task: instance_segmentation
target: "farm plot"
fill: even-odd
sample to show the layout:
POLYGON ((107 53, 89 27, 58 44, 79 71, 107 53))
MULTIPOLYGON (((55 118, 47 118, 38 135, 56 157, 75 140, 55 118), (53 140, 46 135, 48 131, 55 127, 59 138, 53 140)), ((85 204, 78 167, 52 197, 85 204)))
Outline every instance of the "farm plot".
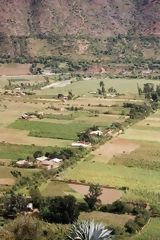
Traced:
POLYGON ((36 104, 28 102, 24 100, 14 101, 16 100, 7 99, 9 100, 4 100, 2 101, 2 105, 6 107, 2 109, 4 111, 0 111, 0 133, 1 131, 0 138, 0 142, 7 142, 13 144, 18 144, 29 145, 34 144, 38 146, 68 146, 70 143, 70 141, 57 139, 58 140, 47 138, 39 138, 31 136, 28 136, 29 132, 29 131, 26 130, 22 131, 18 129, 14 129, 8 128, 6 128, 18 118, 20 117, 22 113, 27 112, 44 111, 46 110, 46 106, 45 106, 41 103, 36 104))
MULTIPOLYGON (((119 93, 128 93, 137 94, 137 82, 138 82, 140 86, 147 82, 146 81, 146 80, 137 79, 137 81, 134 79, 112 79, 106 78, 98 80, 99 79, 93 78, 89 80, 78 81, 71 84, 60 89, 58 89, 58 92, 63 94, 67 94, 68 90, 72 90, 74 94, 79 95, 81 95, 90 96, 89 92, 96 92, 99 87, 99 84, 100 80, 103 80, 107 88, 113 87, 118 90, 119 93)), ((57 94, 57 88, 53 88, 55 89, 44 89, 43 92, 44 95, 57 94)), ((149 81, 155 83, 157 82, 153 80, 152 80, 149 81)), ((38 92, 38 94, 42 93, 42 91, 40 92, 38 92)))
POLYGON ((15 64, 4 64, 0 65, 0 75, 13 76, 24 75, 28 75, 32 74, 30 72, 30 66, 32 65, 28 64, 17 64, 13 63, 15 64))
MULTIPOLYGON (((58 196, 58 195, 62 196, 71 194, 78 198, 80 200, 82 200, 85 194, 87 194, 89 190, 89 186, 84 185, 80 184, 74 184, 56 181, 48 181, 47 183, 43 184, 42 185, 40 188, 42 195, 47 196, 58 196)), ((101 200, 103 204, 113 203, 115 201, 121 198, 123 193, 121 190, 112 189, 108 188, 102 188, 103 191, 101 196, 100 197, 101 200)))
MULTIPOLYGON (((125 187, 129 188, 129 192, 134 192, 135 196, 137 193, 137 199, 141 197, 145 197, 149 202, 153 202, 157 204, 157 199, 156 195, 160 193, 160 184, 159 186, 160 179, 160 175, 158 171, 152 170, 148 170, 140 168, 133 167, 131 168, 119 165, 120 166, 115 166, 103 163, 97 162, 90 161, 86 161, 78 163, 74 168, 70 168, 66 170, 62 176, 66 179, 71 179, 79 181, 85 180, 87 182, 98 183, 103 185, 107 185, 119 188, 125 187), (151 194, 153 198, 150 198, 149 192, 155 194, 151 194)), ((128 199, 132 195, 128 195, 128 199)))
MULTIPOLYGON (((135 141, 135 145, 140 146, 130 153, 125 151, 119 155, 116 156, 116 153, 110 161, 109 163, 115 165, 124 165, 130 167, 136 167, 155 170, 160 170, 160 150, 159 143, 155 142, 143 141, 135 141)), ((134 142, 132 139, 132 144, 134 144, 134 142)))
MULTIPOLYGON (((110 204, 121 198, 123 194, 123 192, 119 190, 107 188, 102 188, 102 196, 101 194, 100 198, 103 204, 110 204)), ((74 191, 78 192, 81 196, 83 196, 88 193, 89 189, 89 186, 82 185, 78 184, 69 184, 69 188, 70 186, 74 191)))
POLYGON ((28 137, 29 131, 24 131, 16 129, 15 129, 0 128, 1 133, 0 136, 0 142, 4 142, 12 144, 17 144, 22 145, 20 144, 27 145, 45 146, 55 146, 62 147, 67 146, 71 144, 71 141, 68 140, 54 139, 42 137, 37 137, 29 136, 28 137))
POLYGON ((33 156, 33 154, 37 151, 41 151, 45 153, 46 152, 51 152, 53 149, 53 147, 44 147, 32 145, 21 145, 5 143, 0 143, 0 159, 6 159, 6 161, 10 159, 10 160, 25 159, 26 159, 27 156, 33 156))
POLYGON ((128 139, 136 140, 139 141, 139 140, 143 141, 156 142, 160 142, 160 123, 159 125, 160 119, 160 112, 158 111, 154 114, 153 114, 144 120, 140 121, 132 127, 126 130, 124 136, 123 134, 123 138, 128 139))
POLYGON ((31 136, 45 138, 63 139, 68 140, 73 140, 77 138, 77 134, 89 127, 90 127, 90 125, 86 123, 76 122, 78 123, 64 124, 55 124, 47 122, 33 121, 18 120, 16 121, 10 125, 10 128, 20 129, 21 130, 25 130, 29 131, 29 135, 31 136))
POLYGON ((109 142, 108 142, 101 146, 96 150, 91 154, 93 154, 93 158, 92 161, 104 162, 105 163, 109 162, 113 157, 117 156, 117 159, 119 155, 129 154, 134 151, 135 151, 135 149, 139 148, 139 145, 130 141, 120 138, 116 138, 109 142))
POLYGON ((13 185, 15 183, 15 179, 11 173, 11 171, 19 170, 17 171, 21 172, 22 175, 28 177, 26 176, 30 176, 35 172, 40 170, 36 169, 22 169, 10 167, 6 167, 0 166, 0 185, 13 185))
POLYGON ((122 215, 107 213, 100 212, 94 211, 95 212, 87 213, 82 212, 80 215, 79 219, 82 220, 90 220, 92 221, 93 219, 97 222, 103 223, 102 222, 108 226, 112 225, 115 226, 119 226, 123 227, 128 220, 133 219, 133 216, 122 214, 122 215))
POLYGON ((148 130, 144 129, 146 130, 136 129, 134 126, 133 128, 127 129, 124 135, 123 136, 124 139, 135 140, 137 140, 140 141, 138 140, 153 142, 151 141, 156 142, 160 142, 160 131, 154 130, 148 130))
POLYGON ((48 196, 52 197, 59 196, 69 195, 70 194, 75 196, 76 195, 76 191, 73 190, 67 183, 56 181, 48 181, 48 182, 41 185, 40 190, 42 195, 46 197, 48 196))

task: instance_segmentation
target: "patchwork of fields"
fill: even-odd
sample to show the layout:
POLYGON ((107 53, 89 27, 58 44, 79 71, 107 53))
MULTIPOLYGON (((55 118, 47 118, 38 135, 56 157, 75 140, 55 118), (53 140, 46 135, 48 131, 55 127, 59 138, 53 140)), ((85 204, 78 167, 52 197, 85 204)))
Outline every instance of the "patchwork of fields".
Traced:
POLYGON ((92 157, 85 161, 78 164, 73 168, 67 170, 63 175, 65 179, 85 180, 89 182, 99 183, 104 185, 115 186, 119 188, 125 187, 129 188, 128 192, 122 196, 126 199, 134 198, 138 199, 147 199, 149 203, 160 204, 159 200, 157 201, 160 195, 160 171, 160 149, 159 147, 160 133, 154 129, 150 130, 150 134, 148 134, 148 130, 143 130, 139 129, 139 126, 145 124, 152 119, 156 120, 158 123, 159 111, 148 118, 144 120, 139 122, 132 127, 126 130, 124 134, 120 136, 115 140, 112 140, 108 143, 102 146, 94 152, 92 152, 92 157))
MULTIPOLYGON (((76 82, 61 88, 45 89, 35 91, 35 95, 22 97, 1 96, 0 109, 0 162, 5 165, 0 167, 0 192, 14 184, 15 180, 10 171, 17 169, 9 166, 10 162, 20 159, 24 159, 28 156, 32 156, 35 151, 50 152, 55 146, 62 147, 70 147, 72 142, 77 140, 77 134, 93 126, 99 126, 102 131, 108 127, 113 123, 122 123, 129 118, 129 108, 123 108, 123 103, 143 103, 144 99, 137 96, 137 80, 141 86, 147 81, 143 80, 104 79, 105 84, 108 88, 112 86, 125 95, 114 98, 104 98, 95 96, 88 92, 95 92, 99 86, 99 80, 94 78, 89 80, 76 82), (49 116, 42 119, 37 118, 26 120, 20 119, 21 115, 27 112, 42 112, 49 116), (60 93, 66 94, 71 90, 76 97, 75 99, 62 101, 52 97, 60 93)), ((126 129, 123 134, 114 137, 103 145, 94 147, 91 153, 86 158, 59 174, 60 179, 81 181, 87 183, 95 183, 116 188, 115 192, 107 190, 103 196, 102 203, 111 203, 112 201, 120 198, 126 201, 139 200, 143 200, 160 207, 160 150, 159 146, 160 142, 160 110, 145 119, 138 122, 126 129)), ((70 194, 75 196, 80 202, 83 198, 84 194, 88 193, 88 186, 75 186, 66 183, 51 181, 45 181, 40 187, 40 191, 43 196, 62 196, 70 194)), ((94 213, 82 214, 80 218, 85 219, 95 218, 98 221, 103 221, 107 224, 113 224, 123 226, 131 216, 121 215, 94 213)), ((158 240, 158 235, 154 234, 159 228, 160 224, 158 219, 152 219, 139 236, 133 237, 132 240, 158 240)), ((18 169, 24 176, 31 176, 39 169, 18 169)), ((28 193, 28 189, 22 189, 22 193, 28 193)), ((0 87, 4 87, 5 80, 0 87)))

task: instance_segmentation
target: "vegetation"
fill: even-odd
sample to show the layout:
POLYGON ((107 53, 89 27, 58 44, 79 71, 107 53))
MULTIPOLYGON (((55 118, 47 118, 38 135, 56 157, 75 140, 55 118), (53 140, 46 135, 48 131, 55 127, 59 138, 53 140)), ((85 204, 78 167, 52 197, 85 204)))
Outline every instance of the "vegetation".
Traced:
POLYGON ((89 191, 88 195, 85 195, 84 199, 87 203, 90 209, 93 210, 97 208, 101 203, 101 199, 100 201, 99 197, 102 193, 102 190, 100 186, 98 185, 90 185, 89 190, 89 191))
POLYGON ((10 127, 23 130, 27 130, 30 131, 30 136, 40 137, 47 138, 53 138, 71 140, 75 140, 78 133, 84 130, 88 127, 89 127, 89 124, 85 123, 80 123, 61 124, 56 123, 54 124, 46 122, 41 122, 31 121, 33 122, 22 120, 17 120, 17 121, 10 125, 10 127))
POLYGON ((98 239, 106 240, 110 239, 110 233, 112 232, 105 228, 106 227, 102 224, 97 224, 93 222, 89 222, 85 221, 73 225, 67 238, 69 240, 73 240, 77 239, 82 240, 100 240, 98 239))

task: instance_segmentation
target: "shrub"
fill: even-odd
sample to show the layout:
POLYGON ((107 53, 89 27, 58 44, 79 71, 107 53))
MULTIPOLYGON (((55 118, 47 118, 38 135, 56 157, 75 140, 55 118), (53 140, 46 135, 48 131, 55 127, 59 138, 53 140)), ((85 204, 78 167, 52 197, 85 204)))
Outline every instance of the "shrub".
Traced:
POLYGON ((140 228, 139 228, 138 224, 133 221, 134 220, 129 220, 125 225, 126 232, 131 233, 129 234, 134 234, 138 231, 139 231, 140 228))
POLYGON ((117 236, 121 236, 125 235, 126 231, 125 233, 125 228, 124 227, 116 226, 112 226, 112 225, 108 228, 112 230, 111 235, 117 236))
POLYGON ((87 202, 79 202, 78 204, 78 208, 80 212, 89 212, 90 210, 88 205, 87 202))

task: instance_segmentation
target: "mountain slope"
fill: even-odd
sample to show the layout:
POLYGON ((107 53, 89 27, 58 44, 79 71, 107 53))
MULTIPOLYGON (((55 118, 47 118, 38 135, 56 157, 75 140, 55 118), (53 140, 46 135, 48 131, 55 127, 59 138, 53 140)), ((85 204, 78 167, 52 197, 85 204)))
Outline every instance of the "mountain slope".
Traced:
MULTIPOLYGON (((60 40, 62 36, 71 36, 69 38, 73 40, 75 48, 75 39, 78 37, 88 40, 88 38, 98 38, 102 39, 121 34, 127 34, 129 30, 146 35, 154 34, 156 36, 160 36, 160 16, 159 18, 160 5, 159 0, 4 0, 0 0, 0 54, 19 55, 24 55, 28 54, 34 55, 40 54, 49 55, 59 51, 53 47, 54 43, 53 39, 58 37, 60 40), (35 46, 40 46, 34 54, 33 53, 32 49, 37 47, 35 46), (48 37, 52 42, 51 47, 48 41, 48 37), (47 40, 40 41, 42 38, 47 40)), ((69 46, 71 43, 67 41, 66 45, 69 46)), ((81 49, 85 48, 82 43, 81 49)))
POLYGON ((103 33, 109 35, 115 33, 123 33, 127 31, 130 25, 130 21, 133 15, 134 7, 132 3, 131 5, 129 0, 118 0, 120 1, 114 0, 57 0, 8 0, 4 1, 0 0, 0 14, 1 20, 0 27, 0 31, 10 36, 27 36, 31 34, 39 34, 58 33, 67 34, 88 33, 97 35, 103 33))

